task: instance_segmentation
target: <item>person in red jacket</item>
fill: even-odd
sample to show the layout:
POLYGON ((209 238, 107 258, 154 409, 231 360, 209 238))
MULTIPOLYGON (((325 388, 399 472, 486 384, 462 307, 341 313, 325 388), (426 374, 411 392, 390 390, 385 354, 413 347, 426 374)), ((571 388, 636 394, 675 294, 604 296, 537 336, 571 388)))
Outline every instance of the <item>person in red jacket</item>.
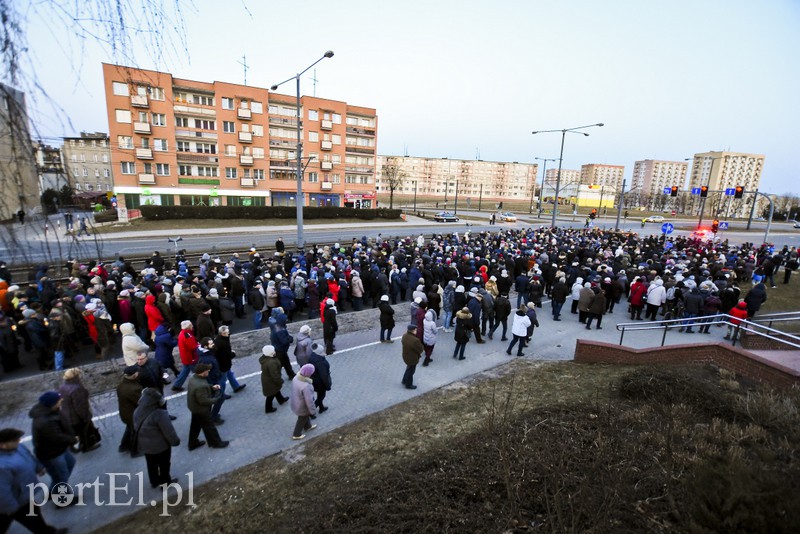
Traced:
POLYGON ((747 305, 744 300, 740 300, 736 306, 729 311, 727 314, 735 318, 730 319, 730 324, 728 326, 727 334, 723 339, 729 340, 738 328, 742 321, 748 319, 747 305))
POLYGON ((191 321, 186 320, 181 323, 182 329, 178 336, 178 345, 180 357, 183 366, 172 387, 173 391, 179 392, 185 390, 182 386, 184 382, 189 376, 198 361, 198 352, 197 354, 198 343, 193 333, 193 327, 191 321))
POLYGON ((631 305, 631 320, 637 319, 642 320, 641 314, 645 304, 644 297, 647 291, 647 286, 641 281, 639 277, 636 277, 630 289, 630 294, 629 301, 631 305))
POLYGON ((148 329, 150 331, 151 339, 155 340, 155 331, 164 321, 163 315, 157 306, 156 298, 153 294, 148 294, 145 299, 145 313, 147 317, 148 329))

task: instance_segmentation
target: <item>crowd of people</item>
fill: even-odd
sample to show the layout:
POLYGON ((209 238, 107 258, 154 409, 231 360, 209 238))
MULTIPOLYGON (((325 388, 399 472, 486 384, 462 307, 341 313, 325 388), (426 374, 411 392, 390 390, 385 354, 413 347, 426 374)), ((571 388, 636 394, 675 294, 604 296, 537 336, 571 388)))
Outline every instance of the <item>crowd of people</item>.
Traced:
MULTIPOLYGON (((333 385, 328 357, 336 352, 337 317, 341 312, 375 309, 373 326, 379 326, 381 343, 393 343, 396 305, 407 302, 411 316, 401 342, 405 371, 400 383, 411 390, 417 364, 431 365, 438 336, 453 333, 455 344, 452 358, 464 361, 468 343, 484 344, 499 332, 508 354, 524 355, 548 298, 553 321, 562 321, 562 307, 571 299, 571 312, 586 329, 601 328, 603 317, 621 303, 632 321, 668 316, 683 319, 682 331, 708 333, 707 318, 722 312, 741 320, 756 316, 781 267, 787 284, 798 265, 798 251, 787 247, 777 251, 768 245, 718 243, 581 229, 509 228, 498 231, 457 233, 390 239, 357 239, 345 244, 312 246, 302 254, 289 252, 279 238, 273 254, 263 257, 256 249, 224 259, 206 254, 192 267, 181 253, 170 263, 157 251, 137 269, 121 257, 110 263, 69 261, 69 280, 52 279, 44 265, 31 272, 31 282, 17 285, 4 262, 0 264, 0 356, 6 374, 20 367, 22 350, 34 354, 40 369, 65 369, 85 339, 93 345, 97 360, 112 359, 117 340, 121 337, 119 412, 125 431, 118 451, 144 457, 152 487, 174 482, 170 472, 171 450, 180 444, 164 395, 165 383, 177 392, 187 390, 187 407, 191 415, 187 449, 229 446, 218 430, 229 383, 234 394, 243 389, 232 370, 230 327, 234 319, 251 315, 253 329, 270 328, 270 339, 259 358, 266 414, 288 401, 297 419, 291 438, 301 439, 316 426, 312 421, 327 409, 323 401, 333 385), (286 325, 297 320, 320 320, 324 343, 313 343, 307 323, 293 338, 286 325), (284 373, 292 385, 284 397, 284 373), (172 354, 177 346, 180 367, 172 354), (293 345, 294 365, 288 355, 293 345)), ((0 445, 0 463, 11 457, 47 470, 53 484, 67 480, 75 462, 73 451, 91 452, 102 439, 91 423, 87 392, 78 369, 69 368, 61 390, 44 392, 31 412, 34 455, 22 452, 16 429, 2 430, 8 440, 0 445)), ((17 518, 13 503, 1 506, 0 515, 17 518)))

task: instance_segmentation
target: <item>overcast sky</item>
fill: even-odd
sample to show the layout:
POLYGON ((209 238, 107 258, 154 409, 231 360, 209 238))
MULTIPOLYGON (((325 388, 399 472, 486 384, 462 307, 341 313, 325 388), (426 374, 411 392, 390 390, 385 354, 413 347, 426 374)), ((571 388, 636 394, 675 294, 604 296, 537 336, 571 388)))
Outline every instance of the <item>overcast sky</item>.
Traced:
MULTIPOLYGON (((336 54, 316 67, 316 96, 376 108, 379 117, 378 152, 384 154, 493 160, 533 162, 535 157, 558 158, 561 134, 530 135, 532 130, 559 129, 603 122, 606 127, 589 129, 590 136, 567 135, 563 168, 575 169, 586 163, 624 164, 629 184, 634 161, 647 158, 681 160, 706 150, 726 150, 766 155, 761 189, 773 193, 800 192, 797 182, 800 156, 800 0, 730 0, 438 1, 406 0, 402 2, 307 0, 295 2, 198 0, 184 13, 186 49, 155 59, 143 49, 135 50, 135 66, 171 72, 175 77, 243 83, 242 55, 247 55, 247 84, 267 87, 297 73, 330 49, 336 54)), ((100 62, 115 60, 106 47, 70 38, 58 22, 42 22, 34 10, 27 21, 30 50, 41 84, 69 119, 65 120, 37 98, 30 103, 40 135, 47 139, 89 131, 108 131, 100 62)), ((302 80, 303 94, 314 93, 311 71, 302 80)))

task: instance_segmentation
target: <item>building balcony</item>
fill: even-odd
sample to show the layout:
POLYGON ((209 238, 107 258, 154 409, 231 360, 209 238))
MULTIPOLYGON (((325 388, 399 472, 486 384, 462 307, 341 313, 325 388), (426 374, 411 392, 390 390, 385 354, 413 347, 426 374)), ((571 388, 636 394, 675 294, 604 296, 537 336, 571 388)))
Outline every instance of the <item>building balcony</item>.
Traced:
POLYGON ((295 141, 282 140, 274 139, 269 139, 269 146, 274 147, 278 147, 295 148, 297 145, 295 141))
POLYGON ((296 160, 270 160, 270 168, 296 169, 296 160))
POLYGON ((216 140, 219 136, 213 132, 206 132, 190 130, 176 129, 175 134, 176 137, 185 138, 190 138, 194 139, 199 138, 216 140))
POLYGON ((368 129, 349 126, 346 129, 347 133, 359 135, 370 136, 375 136, 375 129, 368 129))
POLYGON ((321 169, 329 171, 333 169, 333 163, 329 161, 321 161, 320 164, 321 169))
POLYGON ((287 126, 297 128, 297 118, 290 118, 274 116, 269 116, 268 122, 271 124, 287 126))
POLYGON ((330 141, 322 141, 321 144, 321 149, 324 150, 332 150, 332 142, 330 141))
POLYGON ((190 163, 213 164, 218 164, 218 156, 214 155, 198 154, 181 152, 177 152, 177 161, 180 163, 190 163))
POLYGON ((131 106, 135 107, 144 108, 149 108, 149 101, 147 95, 131 95, 131 106))
POLYGON ((136 151, 136 157, 140 159, 153 159, 153 156, 152 149, 148 148, 137 148, 136 151))
POLYGON ((138 133, 151 134, 151 129, 150 124, 146 122, 134 122, 133 124, 134 132, 138 133))
POLYGON ((333 182, 320 182, 320 187, 322 191, 328 191, 332 190, 333 186, 333 182))
POLYGON ((144 173, 138 175, 138 182, 141 184, 147 184, 152 185, 156 183, 155 175, 151 173, 144 174, 144 173))
POLYGON ((216 117, 216 110, 212 108, 206 108, 194 106, 187 105, 175 104, 173 107, 174 112, 177 114, 186 115, 190 115, 206 117, 216 117))
POLYGON ((240 142, 247 143, 252 143, 253 139, 253 137, 252 132, 241 132, 241 130, 238 134, 238 138, 240 142))
POLYGON ((324 130, 332 130, 333 124, 331 120, 322 120, 320 124, 321 129, 324 130))
POLYGON ((374 174, 374 168, 367 166, 346 166, 345 171, 349 173, 370 174, 374 174))
POLYGON ((237 110, 237 117, 240 119, 246 120, 250 120, 252 118, 252 114, 250 109, 240 108, 238 109, 237 110))
POLYGON ((255 187, 256 183, 254 179, 252 178, 242 178, 241 177, 240 182, 241 187, 255 187))
POLYGON ((240 163, 241 165, 245 165, 249 166, 254 164, 254 161, 253 156, 249 155, 242 155, 239 157, 240 163))
POLYGON ((360 147, 347 145, 345 148, 345 151, 354 153, 374 155, 376 149, 367 147, 360 147))

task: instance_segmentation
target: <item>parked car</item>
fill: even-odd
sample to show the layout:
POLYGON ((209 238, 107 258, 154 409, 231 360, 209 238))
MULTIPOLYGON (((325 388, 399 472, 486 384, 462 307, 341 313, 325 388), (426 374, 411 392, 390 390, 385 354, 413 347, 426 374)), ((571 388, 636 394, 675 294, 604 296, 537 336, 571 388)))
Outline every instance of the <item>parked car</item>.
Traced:
POLYGON ((793 226, 795 228, 800 228, 800 222, 795 222, 793 226))
POLYGON ((439 222, 458 222, 459 218, 452 213, 448 212, 441 212, 434 215, 434 221, 439 222))
POLYGON ((497 219, 501 222, 516 222, 517 218, 513 213, 509 212, 502 212, 498 214, 497 219))
POLYGON ((643 219, 644 221, 645 222, 662 223, 666 220, 663 216, 657 215, 653 215, 655 216, 650 216, 643 219))

